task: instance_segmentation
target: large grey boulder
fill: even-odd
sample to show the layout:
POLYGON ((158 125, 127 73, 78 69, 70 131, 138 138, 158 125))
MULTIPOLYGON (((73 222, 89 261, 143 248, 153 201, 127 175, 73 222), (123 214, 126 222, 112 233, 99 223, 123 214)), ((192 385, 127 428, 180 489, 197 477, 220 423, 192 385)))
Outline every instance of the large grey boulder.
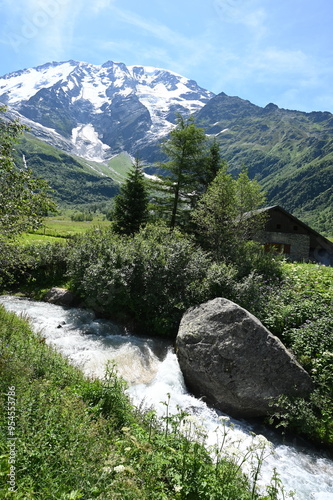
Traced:
POLYGON ((235 417, 254 417, 268 414, 272 402, 282 395, 307 397, 312 389, 312 383, 309 375, 298 363, 278 338, 272 335, 257 318, 233 302, 223 298, 217 298, 199 306, 190 309, 183 315, 176 341, 177 356, 187 385, 192 392, 221 410, 235 417))
POLYGON ((77 295, 67 289, 63 288, 53 287, 46 293, 44 297, 44 301, 54 304, 58 305, 67 306, 74 306, 78 305, 79 299, 77 295))

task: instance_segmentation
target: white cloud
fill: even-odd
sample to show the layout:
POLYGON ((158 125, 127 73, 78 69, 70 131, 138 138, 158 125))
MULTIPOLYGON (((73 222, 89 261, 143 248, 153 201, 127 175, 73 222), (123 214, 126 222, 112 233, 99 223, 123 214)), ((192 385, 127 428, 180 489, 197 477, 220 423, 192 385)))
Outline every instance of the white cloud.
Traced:
POLYGON ((87 7, 88 9, 89 7, 91 8, 93 13, 95 14, 99 14, 103 11, 109 9, 115 2, 115 0, 94 0, 96 1, 92 1, 87 7))
POLYGON ((130 11, 125 10, 114 7, 112 10, 117 14, 118 18, 126 23, 136 27, 171 45, 177 45, 180 47, 185 44, 186 46, 190 45, 193 41, 178 33, 166 26, 153 19, 149 20, 138 15, 130 11))
POLYGON ((257 52, 252 59, 249 65, 258 70, 272 74, 276 74, 277 73, 281 75, 294 73, 301 74, 307 73, 310 65, 308 57, 302 50, 284 50, 272 47, 257 52))

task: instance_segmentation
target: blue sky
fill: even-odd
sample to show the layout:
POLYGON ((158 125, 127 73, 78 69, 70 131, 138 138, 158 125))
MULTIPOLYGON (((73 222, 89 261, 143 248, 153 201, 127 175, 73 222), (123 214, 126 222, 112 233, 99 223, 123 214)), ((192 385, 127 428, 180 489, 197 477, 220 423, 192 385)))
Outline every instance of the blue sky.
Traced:
POLYGON ((195 80, 199 85, 216 93, 223 92, 241 97, 261 106, 271 102, 288 109, 333 111, 333 31, 332 27, 333 7, 331 0, 165 0, 19 0, 0 0, 0 75, 52 61, 65 61, 71 59, 98 64, 111 60, 129 65, 145 65, 168 69, 195 80))

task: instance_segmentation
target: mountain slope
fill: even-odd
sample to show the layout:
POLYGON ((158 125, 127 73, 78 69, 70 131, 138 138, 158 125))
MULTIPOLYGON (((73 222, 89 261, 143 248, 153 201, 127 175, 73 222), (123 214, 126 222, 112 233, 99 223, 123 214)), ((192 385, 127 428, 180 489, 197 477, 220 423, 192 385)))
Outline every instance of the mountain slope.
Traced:
POLYGON ((18 166, 23 167, 23 156, 28 167, 32 169, 35 175, 46 180, 50 186, 54 191, 53 197, 57 203, 73 206, 74 205, 97 204, 108 202, 119 192, 119 183, 115 182, 107 172, 103 174, 103 170, 108 170, 106 167, 102 168, 98 164, 96 165, 80 158, 76 158, 34 137, 29 134, 25 134, 15 148, 15 159, 18 166))

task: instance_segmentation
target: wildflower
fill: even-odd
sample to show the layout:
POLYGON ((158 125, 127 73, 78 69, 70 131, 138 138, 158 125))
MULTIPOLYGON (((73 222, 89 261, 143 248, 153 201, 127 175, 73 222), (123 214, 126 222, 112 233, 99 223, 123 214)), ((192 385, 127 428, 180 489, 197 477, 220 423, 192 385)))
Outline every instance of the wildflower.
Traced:
POLYGON ((111 473, 112 471, 111 467, 104 467, 103 466, 102 471, 107 473, 111 473))
POLYGON ((116 466, 112 469, 117 473, 121 473, 125 471, 125 466, 123 465, 119 465, 117 466, 116 466))
POLYGON ((236 446, 230 445, 232 446, 227 447, 225 451, 226 451, 227 455, 230 456, 238 457, 240 456, 240 452, 239 448, 234 447, 236 446))
POLYGON ((221 416, 220 415, 219 420, 221 423, 225 423, 230 421, 230 418, 227 416, 221 416))
POLYGON ((183 421, 186 422, 187 422, 195 424, 199 424, 199 420, 196 416, 188 415, 184 417, 183 421))
POLYGON ((178 493, 182 490, 182 486, 178 485, 175 485, 174 488, 175 492, 178 493))

